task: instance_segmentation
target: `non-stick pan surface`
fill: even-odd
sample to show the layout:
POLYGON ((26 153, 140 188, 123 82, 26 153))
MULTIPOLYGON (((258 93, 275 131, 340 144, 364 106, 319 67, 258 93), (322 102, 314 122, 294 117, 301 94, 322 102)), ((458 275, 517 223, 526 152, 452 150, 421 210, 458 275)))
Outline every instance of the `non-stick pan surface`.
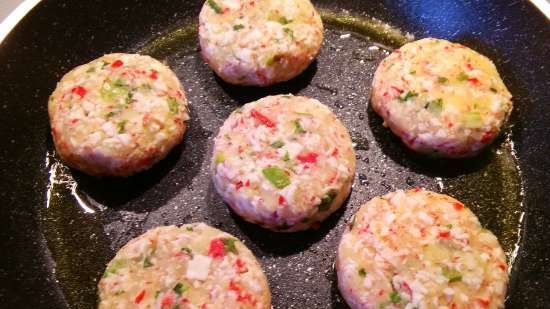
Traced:
POLYGON ((293 81, 267 89, 232 87, 217 79, 198 55, 196 27, 201 1, 120 1, 42 1, 17 27, 0 46, 0 198, 1 205, 0 308, 93 308, 96 304, 96 285, 106 264, 126 241, 155 226, 203 221, 234 234, 245 242, 260 259, 269 279, 275 308, 347 308, 338 293, 333 265, 337 243, 348 221, 361 204, 373 197, 399 188, 422 187, 450 194, 463 201, 479 216, 482 224, 497 233, 513 266, 507 308, 547 308, 550 301, 550 235, 547 228, 550 224, 550 106, 548 97, 550 86, 550 26, 548 20, 527 1, 315 1, 325 17, 326 39, 318 60, 303 74, 293 81), (289 92, 314 97, 329 105, 350 131, 356 147, 358 166, 353 192, 345 205, 316 231, 293 234, 272 233, 244 222, 230 212, 213 189, 208 170, 213 137, 225 118, 238 106, 268 94, 289 92), (163 161, 151 170, 127 179, 96 179, 68 169, 58 162, 54 154, 47 116, 47 99, 61 76, 75 66, 113 51, 147 53, 167 62, 176 72, 189 96, 192 119, 184 142, 163 161), (510 125, 493 147, 476 158, 458 161, 430 160, 418 157, 406 150, 367 106, 373 72, 380 61, 395 47, 410 39, 406 32, 417 38, 432 36, 450 39, 472 47, 493 59, 514 97, 515 109, 510 125), (388 32, 380 32, 380 24, 371 17, 391 25, 388 32))

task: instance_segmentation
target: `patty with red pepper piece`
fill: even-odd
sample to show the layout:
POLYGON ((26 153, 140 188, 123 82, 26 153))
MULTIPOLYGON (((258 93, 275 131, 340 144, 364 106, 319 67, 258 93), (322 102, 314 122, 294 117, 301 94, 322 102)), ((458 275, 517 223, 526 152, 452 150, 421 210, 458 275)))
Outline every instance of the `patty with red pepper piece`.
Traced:
POLYGON ((215 139, 212 162, 214 184, 218 192, 231 208, 245 220, 275 231, 290 232, 308 229, 316 226, 339 208, 349 195, 354 177, 356 162, 352 141, 347 130, 330 109, 315 99, 289 95, 268 96, 255 102, 247 104, 233 112, 224 123, 215 139))
POLYGON ((320 16, 309 0, 206 0, 199 17, 199 39, 202 56, 219 77, 231 84, 254 86, 266 86, 289 80, 303 72, 317 56, 323 41, 323 26, 320 16))
POLYGON ((427 38, 404 45, 381 62, 374 76, 371 103, 374 110, 384 119, 384 123, 412 150, 437 157, 460 158, 475 155, 498 136, 512 109, 511 95, 500 77, 496 67, 490 59, 465 46, 439 39, 427 38))
POLYGON ((403 308, 412 309, 446 308, 450 309, 467 308, 477 309, 486 308, 496 309, 504 307, 508 278, 508 268, 505 255, 496 237, 488 230, 483 228, 474 214, 459 201, 446 195, 420 189, 404 191, 400 190, 371 200, 361 207, 344 233, 339 246, 336 264, 339 290, 352 309, 382 308, 391 309, 403 308))
POLYGON ((50 97, 48 107, 52 135, 58 155, 69 166, 94 176, 128 176, 148 168, 166 156, 173 147, 181 142, 186 128, 186 122, 189 118, 187 99, 178 78, 167 66, 148 56, 121 53, 106 55, 72 70, 63 77, 50 97))
POLYGON ((184 225, 180 227, 172 226, 159 227, 151 230, 127 243, 109 263, 99 283, 99 309, 124 309, 137 308, 160 309, 221 309, 230 308, 253 309, 271 309, 271 296, 267 280, 258 261, 244 244, 231 235, 202 223, 184 225))

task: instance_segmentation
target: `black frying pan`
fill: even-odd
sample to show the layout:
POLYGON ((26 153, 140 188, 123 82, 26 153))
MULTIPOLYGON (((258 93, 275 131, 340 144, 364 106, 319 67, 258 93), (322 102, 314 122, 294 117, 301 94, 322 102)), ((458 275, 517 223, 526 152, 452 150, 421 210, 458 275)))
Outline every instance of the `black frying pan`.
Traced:
POLYGON ((242 238, 261 260, 269 278, 275 308, 347 308, 338 293, 333 266, 336 246, 347 222, 360 205, 373 197, 395 189, 421 186, 453 195, 470 206, 484 225, 496 233, 513 263, 507 308, 548 308, 550 301, 550 193, 550 102, 548 98, 550 86, 550 26, 548 20, 527 1, 363 1, 316 1, 316 5, 325 12, 326 40, 318 60, 303 74, 293 81, 267 89, 233 87, 217 79, 198 56, 195 24, 202 1, 143 1, 120 0, 116 1, 44 1, 28 14, 0 46, 0 199, 1 203, 0 308, 93 308, 96 304, 96 284, 106 264, 126 241, 157 225, 204 221, 242 238), (322 225, 321 230, 292 234, 275 234, 244 222, 230 212, 213 190, 208 171, 212 138, 227 115, 240 105, 268 94, 289 92, 312 96, 329 105, 351 131, 358 157, 358 169, 353 192, 345 206, 322 225), (71 68, 112 51, 147 53, 167 62, 177 73, 190 97, 192 118, 184 143, 151 170, 127 179, 96 179, 62 167, 53 153, 46 108, 48 96, 61 76, 71 68), (407 40, 398 30, 414 34, 416 38, 432 36, 450 39, 472 47, 493 59, 514 97, 515 109, 509 127, 493 147, 474 159, 455 161, 427 160, 408 152, 367 105, 372 74, 385 52, 407 40), (392 25, 393 32, 381 34, 370 16, 392 25), (382 50, 368 49, 376 43, 383 43, 382 50), (353 32, 350 38, 340 36, 353 32))

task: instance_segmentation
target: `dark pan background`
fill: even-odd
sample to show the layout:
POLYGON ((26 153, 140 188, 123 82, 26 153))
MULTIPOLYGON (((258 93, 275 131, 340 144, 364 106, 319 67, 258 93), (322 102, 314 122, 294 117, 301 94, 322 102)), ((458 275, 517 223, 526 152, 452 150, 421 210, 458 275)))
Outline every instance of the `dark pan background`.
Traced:
MULTIPOLYGON (((146 42, 178 26, 195 23, 202 1, 156 0, 158 1, 44 1, 31 11, 0 46, 0 288, 0 308, 68 308, 67 301, 75 308, 93 307, 94 284, 77 285, 63 292, 52 271, 54 264, 45 236, 49 223, 42 219, 49 174, 44 162, 47 151, 52 149, 47 113, 47 99, 59 78, 72 67, 113 51, 137 51, 146 42)), ((96 262, 78 265, 85 281, 100 274, 101 268, 123 243, 146 229, 159 224, 178 224, 201 218, 244 239, 256 254, 260 254, 271 281, 275 308, 345 308, 333 284, 316 287, 303 283, 307 264, 312 266, 310 277, 321 282, 335 282, 330 266, 335 253, 326 249, 327 242, 335 244, 349 216, 366 198, 405 186, 405 181, 386 184, 359 177, 360 184, 345 209, 332 216, 320 231, 288 236, 269 233, 249 225, 232 216, 213 193, 206 194, 206 203, 212 204, 208 210, 198 209, 189 195, 174 201, 190 208, 180 213, 159 211, 179 189, 191 194, 211 190, 207 175, 199 174, 201 165, 209 159, 209 140, 228 113, 237 106, 265 94, 261 91, 231 87, 221 82, 194 56, 176 53, 171 63, 190 92, 192 120, 185 142, 157 167, 128 181, 107 181, 99 185, 96 180, 74 172, 81 189, 98 201, 110 206, 102 220, 113 223, 108 228, 120 238, 108 238, 113 247, 101 248, 89 246, 90 241, 68 233, 64 234, 68 243, 79 247, 79 253, 96 262), (139 216, 155 210, 159 217, 153 220, 138 221, 139 227, 133 229, 116 223, 118 211, 135 211, 139 216), (300 275, 284 277, 274 267, 301 270, 300 275), (198 73, 172 62, 176 58, 190 66, 203 67, 198 73), (218 101, 201 102, 201 90, 218 101), (203 86, 185 80, 189 76, 204 80, 203 86), (309 258, 300 260, 302 251, 308 251, 309 258), (189 175, 199 179, 194 184, 189 175)), ((376 17, 419 38, 433 36, 457 41, 473 47, 493 59, 512 93, 517 107, 512 122, 512 131, 523 178, 525 214, 521 248, 516 263, 507 308, 547 308, 550 301, 550 142, 550 25, 547 19, 527 1, 390 1, 327 1, 315 1, 317 7, 336 10, 346 9, 355 14, 376 17)), ((340 109, 338 101, 331 100, 346 74, 355 79, 358 68, 341 68, 338 61, 353 54, 325 45, 319 61, 332 63, 334 67, 322 68, 315 63, 298 80, 266 91, 281 92, 298 92, 328 101, 333 109, 340 109)), ((388 153, 386 160, 395 166, 411 164, 407 154, 389 133, 381 128, 379 119, 364 108, 366 113, 351 115, 361 120, 356 126, 369 132, 366 137, 352 134, 361 151, 367 152, 371 142, 390 144, 370 151, 373 157, 388 153)), ((361 78, 351 93, 358 92, 365 104, 371 87, 361 78)), ((86 218, 75 216, 72 221, 55 223, 63 226, 88 224, 86 218)), ((380 173, 385 167, 366 156, 362 162, 380 173)), ((382 55, 377 53, 364 73, 371 75, 382 55)), ((430 177, 430 173, 415 177, 408 185, 425 185, 422 181, 430 177)), ((338 38, 339 32, 332 30, 326 32, 328 43, 338 38)), ((343 117, 349 128, 353 120, 343 117)), ((343 103, 342 112, 352 107, 343 103)), ((378 178, 404 175, 386 175, 382 173, 378 178)), ((73 262, 57 260, 58 265, 73 262)), ((471 183, 474 192, 479 183, 471 183)), ((88 260, 77 255, 75 260, 88 260)))

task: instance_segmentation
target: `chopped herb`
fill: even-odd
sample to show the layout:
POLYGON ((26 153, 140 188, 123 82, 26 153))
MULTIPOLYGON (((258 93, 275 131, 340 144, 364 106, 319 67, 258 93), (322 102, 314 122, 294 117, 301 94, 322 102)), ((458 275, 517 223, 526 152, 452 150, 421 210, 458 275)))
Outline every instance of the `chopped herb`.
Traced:
POLYGON ((497 89, 493 87, 490 87, 490 91, 494 92, 492 93, 497 93, 497 89))
POLYGON ((283 27, 283 31, 289 35, 292 41, 293 40, 295 39, 293 30, 289 28, 285 27, 284 29, 283 27))
POLYGON ((435 114, 440 114, 443 108, 443 100, 440 98, 438 98, 438 99, 430 101, 426 103, 425 108, 426 109, 431 112, 435 114))
POLYGON ((143 261, 143 268, 148 268, 152 266, 153 266, 153 264, 150 260, 150 257, 148 256, 146 256, 143 261))
POLYGON ((469 77, 466 73, 462 72, 461 71, 457 77, 457 80, 460 81, 465 81, 469 79, 469 77))
POLYGON ((403 95, 399 96, 399 100, 404 102, 405 101, 409 100, 411 98, 419 96, 417 95, 419 94, 413 91, 408 91, 403 95))
POLYGON ((192 226, 189 226, 185 228, 187 229, 185 230, 189 231, 193 231, 194 230, 192 226))
POLYGON ((275 55, 270 57, 266 60, 266 65, 269 66, 271 66, 277 62, 280 57, 279 55, 275 55))
POLYGON ((218 153, 215 158, 215 164, 217 165, 222 163, 225 162, 225 157, 223 153, 218 153))
POLYGON ((362 268, 358 270, 358 275, 363 278, 366 277, 366 272, 364 268, 362 268))
POLYGON ((127 98, 129 90, 122 79, 120 78, 114 81, 107 80, 103 85, 100 91, 101 98, 107 101, 113 101, 119 98, 127 98))
POLYGON ((86 72, 87 73, 94 73, 96 70, 97 69, 93 66, 89 68, 86 72))
POLYGON ((286 151, 284 156, 283 156, 282 160, 286 162, 290 160, 289 154, 288 151, 286 151))
POLYGON ((302 126, 299 121, 300 120, 296 120, 292 123, 294 123, 295 130, 294 133, 299 134, 306 133, 305 129, 302 126))
POLYGON ((398 292, 394 291, 392 291, 389 295, 390 301, 394 304, 396 304, 400 302, 401 300, 401 298, 398 292))
POLYGON ((133 99, 134 93, 131 91, 129 91, 125 99, 125 104, 127 105, 131 103, 133 99))
POLYGON ((284 25, 288 24, 292 22, 292 20, 287 19, 287 18, 283 16, 281 17, 277 20, 280 24, 284 25))
POLYGON ((318 206, 319 211, 325 211, 329 210, 332 203, 332 202, 337 195, 337 191, 333 190, 331 190, 321 199, 321 203, 318 206))
POLYGON ((190 287, 188 284, 184 283, 178 282, 174 288, 173 289, 174 292, 179 296, 180 296, 187 291, 190 287))
POLYGON ((162 291, 158 290, 155 292, 155 299, 159 298, 158 297, 161 292, 162 291))
POLYGON ((440 77, 437 78, 437 82, 440 83, 446 83, 448 80, 448 78, 440 76, 440 77))
POLYGON ((143 83, 141 87, 145 90, 150 91, 152 88, 151 84, 147 83, 143 83))
POLYGON ((116 296, 126 293, 125 292, 124 290, 120 290, 118 291, 117 291, 113 294, 116 296))
POLYGON ((461 281, 462 279, 462 274, 455 269, 452 269, 445 267, 443 268, 442 269, 442 274, 451 282, 461 281))
POLYGON ((120 121, 117 125, 118 132, 119 134, 124 133, 125 129, 125 125, 127 124, 128 120, 124 120, 120 121))
POLYGON ((214 12, 218 14, 222 14, 223 12, 223 11, 219 5, 213 0, 207 0, 208 5, 214 10, 214 12))
POLYGON ((116 87, 126 87, 126 85, 123 79, 119 78, 115 80, 113 84, 116 87))
POLYGON ((271 144, 271 148, 272 147, 277 149, 283 147, 285 144, 282 140, 278 140, 274 142, 271 144))
POLYGON ((241 24, 238 24, 233 26, 233 30, 237 31, 245 28, 245 26, 241 24))
POLYGON ((290 182, 289 178, 284 170, 278 167, 270 167, 262 170, 263 175, 277 188, 279 189, 283 189, 284 188, 290 184, 290 182))
POLYGON ((116 115, 116 113, 112 111, 108 113, 107 113, 105 117, 106 118, 108 119, 116 115))
POLYGON ((236 254, 238 254, 238 252, 235 245, 236 239, 230 238, 223 238, 222 241, 224 245, 224 248, 226 252, 230 252, 236 254))
POLYGON ((480 113, 478 112, 468 112, 464 114, 464 126, 469 129, 475 129, 480 128, 483 124, 482 118, 480 113))
POLYGON ((116 274, 119 269, 126 267, 126 260, 122 259, 116 259, 118 260, 114 260, 111 265, 107 268, 103 275, 104 278, 109 276, 111 274, 116 274))
POLYGON ((449 229, 452 229, 453 225, 451 224, 449 224, 445 226, 449 229))
POLYGON ((179 105, 178 101, 174 98, 173 97, 169 97, 167 100, 168 108, 169 106, 169 111, 173 114, 177 114, 179 110, 179 105))
POLYGON ((192 254, 192 250, 191 249, 187 247, 183 247, 182 249, 181 247, 181 251, 186 253, 190 255, 192 254))
POLYGON ((416 70, 414 70, 410 71, 411 76, 412 75, 415 75, 416 74, 416 70))
POLYGON ((110 63, 105 61, 101 61, 103 62, 102 65, 102 69, 103 69, 108 66, 110 65, 110 63))

